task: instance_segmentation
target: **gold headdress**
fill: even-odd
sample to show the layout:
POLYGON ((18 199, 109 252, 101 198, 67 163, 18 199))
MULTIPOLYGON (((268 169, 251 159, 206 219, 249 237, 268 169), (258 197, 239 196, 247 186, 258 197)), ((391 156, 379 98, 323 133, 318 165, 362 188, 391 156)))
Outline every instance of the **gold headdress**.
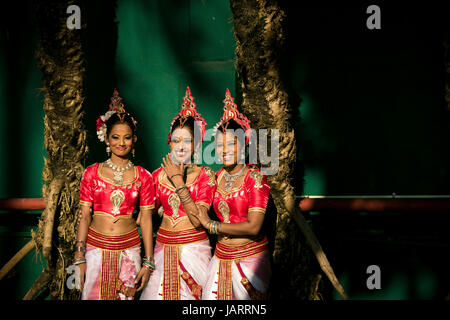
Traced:
POLYGON ((106 135, 106 123, 113 114, 117 113, 120 120, 123 121, 125 115, 129 115, 133 122, 136 131, 137 127, 137 122, 130 114, 125 111, 124 106, 122 102, 122 98, 120 97, 117 89, 115 87, 113 94, 111 98, 111 102, 109 105, 109 110, 103 115, 102 115, 97 119, 96 124, 97 134, 100 141, 105 141, 106 135))

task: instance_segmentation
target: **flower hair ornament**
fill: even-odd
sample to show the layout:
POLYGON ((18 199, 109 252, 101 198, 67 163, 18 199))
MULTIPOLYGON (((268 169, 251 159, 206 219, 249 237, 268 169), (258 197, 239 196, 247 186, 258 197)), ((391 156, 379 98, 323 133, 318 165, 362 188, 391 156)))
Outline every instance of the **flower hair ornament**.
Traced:
POLYGON ((171 141, 171 134, 173 125, 180 117, 180 127, 183 127, 185 123, 189 117, 193 117, 194 121, 201 121, 201 136, 202 134, 201 141, 203 142, 206 130, 207 123, 201 115, 201 114, 197 112, 196 108, 196 104, 194 102, 194 97, 192 97, 189 85, 186 90, 185 95, 183 98, 183 102, 181 106, 181 110, 173 119, 170 124, 170 129, 167 141, 169 145, 171 141))
POLYGON ((223 108, 224 112, 218 123, 217 122, 213 129, 214 131, 214 136, 216 133, 218 128, 222 127, 224 133, 226 132, 229 122, 232 118, 237 124, 241 126, 245 133, 245 141, 247 145, 250 140, 251 130, 250 126, 250 122, 246 116, 245 116, 237 110, 237 106, 234 102, 234 98, 231 95, 228 88, 226 90, 225 98, 223 101, 224 105, 223 108))
POLYGON ((107 130, 106 123, 113 114, 117 113, 120 120, 123 121, 125 115, 129 115, 133 123, 136 131, 137 127, 137 122, 130 114, 125 111, 124 106, 122 102, 122 98, 120 97, 117 89, 114 89, 113 95, 111 98, 111 102, 109 105, 109 110, 103 115, 98 118, 96 122, 96 127, 98 139, 102 142, 104 142, 106 138, 106 134, 107 130))

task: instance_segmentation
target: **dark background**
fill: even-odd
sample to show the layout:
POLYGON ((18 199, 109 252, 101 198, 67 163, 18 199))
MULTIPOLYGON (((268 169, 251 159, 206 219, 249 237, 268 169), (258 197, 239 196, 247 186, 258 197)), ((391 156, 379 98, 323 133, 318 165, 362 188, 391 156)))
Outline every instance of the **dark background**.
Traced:
MULTIPOLYGON (((301 142, 299 155, 304 167, 304 195, 450 195, 449 170, 449 110, 445 100, 446 66, 444 42, 448 37, 449 10, 445 5, 428 2, 419 6, 404 2, 345 4, 300 4, 295 0, 283 3, 287 13, 287 50, 283 66, 285 82, 300 98, 297 137, 301 142), (380 5, 381 12, 381 30, 368 30, 366 8, 372 4, 380 5)), ((235 96, 234 41, 231 11, 226 1, 81 1, 86 70, 85 85, 85 121, 90 149, 85 165, 106 159, 104 146, 98 142, 95 132, 95 118, 106 111, 113 88, 117 86, 127 108, 139 121, 136 163, 152 170, 157 168, 168 148, 165 142, 170 121, 179 109, 186 86, 190 86, 198 108, 211 128, 222 113, 222 102, 227 86, 235 96)), ((448 223, 449 213, 413 212, 356 213, 335 211, 305 213, 346 291, 354 299, 444 299, 450 291, 447 256, 449 251, 448 223), (368 290, 366 268, 373 263, 381 268, 381 290, 368 290)), ((31 1, 12 2, 2 10, 0 48, 0 142, 3 146, 0 159, 0 198, 19 197, 41 197, 43 158, 43 96, 39 89, 42 84, 34 56, 39 39, 31 1)), ((0 265, 6 263, 17 250, 30 239, 29 230, 36 226, 40 212, 0 212, 0 265)), ((45 260, 31 252, 1 283, 2 298, 21 299, 42 269, 45 260)), ((325 278, 323 285, 325 299, 338 298, 325 278)))

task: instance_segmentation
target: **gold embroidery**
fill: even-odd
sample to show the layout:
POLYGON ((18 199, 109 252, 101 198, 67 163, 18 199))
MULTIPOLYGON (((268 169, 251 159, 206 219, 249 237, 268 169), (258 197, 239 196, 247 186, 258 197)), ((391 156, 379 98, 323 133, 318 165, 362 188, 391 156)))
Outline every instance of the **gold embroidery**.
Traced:
POLYGON ((218 209, 224 219, 223 223, 230 223, 229 218, 230 210, 226 201, 223 200, 219 202, 218 209))
POLYGON ((121 252, 119 251, 101 250, 101 269, 100 292, 100 300, 117 300, 117 293, 116 289, 117 285, 119 269, 119 260, 121 252))
POLYGON ((172 215, 175 219, 179 217, 178 211, 179 209, 180 204, 180 200, 177 194, 175 193, 173 193, 169 196, 168 201, 168 202, 172 209, 173 214, 172 215))
POLYGON ((153 203, 152 205, 140 206, 140 210, 155 209, 155 205, 153 203))
POLYGON ((205 166, 204 169, 205 173, 209 176, 208 185, 212 187, 213 186, 215 186, 215 174, 213 170, 208 167, 205 166))
POLYGON ((255 180, 255 188, 262 188, 262 183, 263 176, 260 172, 256 171, 252 171, 249 176, 255 180))
POLYGON ((131 214, 127 215, 123 215, 115 217, 114 217, 110 214, 105 212, 99 211, 94 211, 93 216, 107 216, 112 218, 123 219, 131 219, 132 217, 132 215, 131 214))
POLYGON ((201 201, 199 201, 194 203, 198 206, 202 206, 208 210, 210 209, 210 205, 205 202, 201 201))
POLYGON ((89 202, 81 200, 79 202, 81 206, 85 206, 90 207, 92 206, 92 202, 89 202))
POLYGON ((115 215, 120 214, 120 207, 124 201, 125 199, 125 195, 123 191, 119 189, 116 189, 111 193, 110 200, 112 203, 113 207, 112 214, 115 215))
POLYGON ((190 218, 187 216, 185 216, 174 218, 171 216, 167 215, 163 213, 162 212, 161 216, 164 219, 168 219, 171 225, 171 227, 174 227, 181 222, 185 220, 187 220, 190 218))
POLYGON ((163 300, 179 300, 180 298, 179 276, 178 271, 178 263, 179 257, 178 250, 178 246, 165 245, 163 248, 163 300))
POLYGON ((249 210, 247 211, 252 212, 265 214, 266 210, 265 208, 257 207, 251 207, 247 209, 249 210))
POLYGON ((219 266, 218 285, 217 300, 232 300, 233 296, 232 295, 232 261, 219 260, 219 266))

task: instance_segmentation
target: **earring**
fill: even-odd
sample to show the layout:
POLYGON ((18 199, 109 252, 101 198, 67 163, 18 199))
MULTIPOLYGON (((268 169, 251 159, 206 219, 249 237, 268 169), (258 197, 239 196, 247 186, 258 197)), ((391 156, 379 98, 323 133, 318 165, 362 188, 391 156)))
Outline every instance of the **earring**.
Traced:
POLYGON ((111 150, 109 144, 107 144, 106 151, 107 155, 110 156, 111 150))
POLYGON ((132 156, 134 159, 135 155, 135 149, 133 148, 131 152, 132 152, 132 156))

